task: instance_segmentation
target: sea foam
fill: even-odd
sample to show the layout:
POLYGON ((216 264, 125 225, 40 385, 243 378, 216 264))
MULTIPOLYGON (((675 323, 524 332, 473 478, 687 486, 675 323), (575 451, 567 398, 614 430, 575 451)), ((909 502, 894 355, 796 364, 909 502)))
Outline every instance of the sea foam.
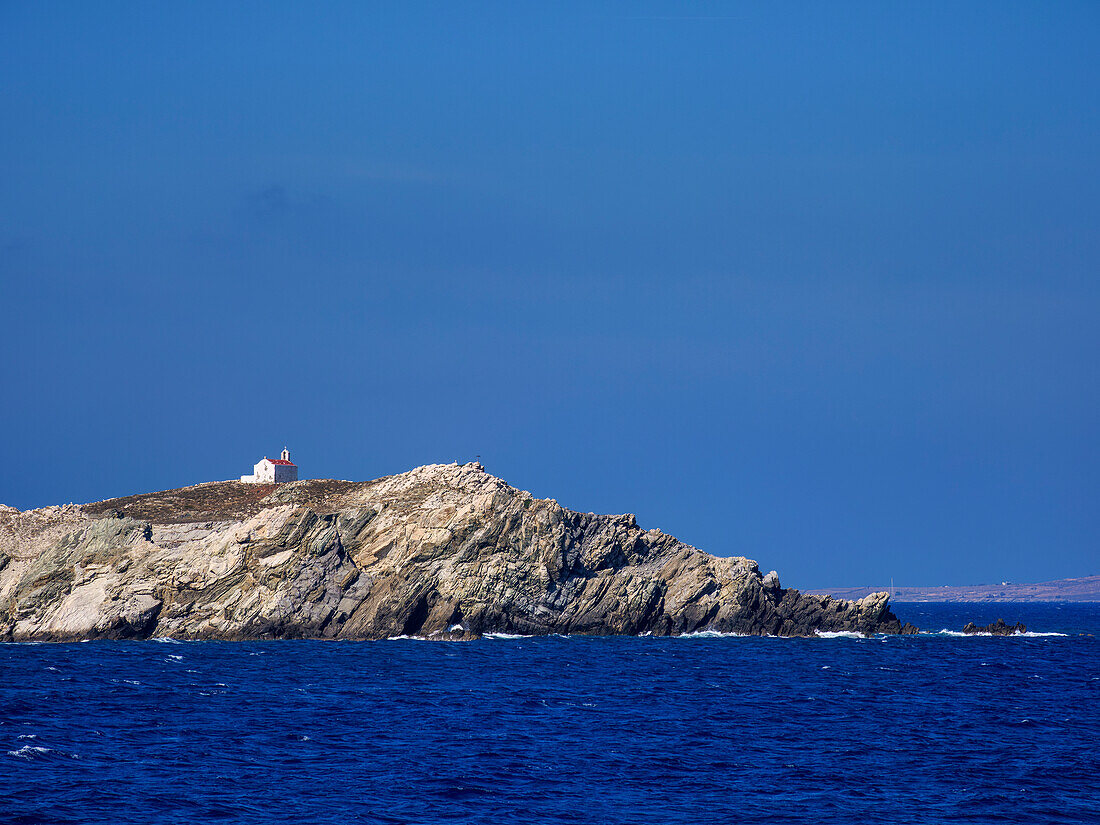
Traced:
POLYGON ((704 630, 681 634, 673 638, 687 639, 710 638, 748 638, 749 634, 736 633, 732 632, 724 632, 712 630, 704 630))

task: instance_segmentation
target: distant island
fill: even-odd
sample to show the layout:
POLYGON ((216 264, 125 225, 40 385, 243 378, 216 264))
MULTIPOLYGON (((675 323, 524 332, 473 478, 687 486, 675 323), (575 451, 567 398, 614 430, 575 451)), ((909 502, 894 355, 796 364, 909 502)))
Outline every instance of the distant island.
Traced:
POLYGON ((643 530, 631 514, 610 516, 570 511, 551 499, 538 499, 485 472, 480 463, 432 465, 373 481, 304 480, 279 483, 279 468, 293 467, 285 451, 282 460, 264 459, 250 477, 94 503, 24 511, 0 506, 0 641, 68 641, 100 638, 253 639, 378 639, 399 636, 460 640, 491 634, 677 635, 704 632, 811 637, 817 632, 912 633, 888 608, 888 593, 878 592, 847 600, 782 588, 775 572, 763 574, 749 558, 717 558, 657 530, 643 530))
MULTIPOLYGON (((1025 584, 1010 582, 994 584, 930 587, 913 587, 905 586, 878 588, 888 590, 894 602, 1096 602, 1100 602, 1100 575, 1094 575, 1046 582, 1025 584)), ((855 599, 877 589, 868 587, 809 589, 808 593, 825 594, 838 598, 855 599)))

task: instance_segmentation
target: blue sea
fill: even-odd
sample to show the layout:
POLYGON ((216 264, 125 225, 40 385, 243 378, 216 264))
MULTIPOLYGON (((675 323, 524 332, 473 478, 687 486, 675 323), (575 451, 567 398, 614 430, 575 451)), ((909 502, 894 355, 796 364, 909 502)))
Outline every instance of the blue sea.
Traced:
POLYGON ((1100 823, 1100 605, 894 605, 898 616, 930 631, 959 630, 966 621, 1023 621, 1041 635, 1005 638, 930 633, 914 637, 795 639, 699 636, 675 638, 491 638, 466 644, 404 639, 376 642, 182 643, 167 641, 0 645, 0 823, 825 823, 1100 823))

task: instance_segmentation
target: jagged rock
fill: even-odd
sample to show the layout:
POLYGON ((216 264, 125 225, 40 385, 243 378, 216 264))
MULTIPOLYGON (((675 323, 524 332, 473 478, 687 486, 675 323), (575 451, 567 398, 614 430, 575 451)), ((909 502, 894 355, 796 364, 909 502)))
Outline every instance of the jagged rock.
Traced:
POLYGON ((987 633, 995 635, 1013 635, 1017 633, 1023 634, 1027 632, 1026 626, 1020 622, 1015 625, 1010 625, 1006 624, 1002 617, 995 622, 983 627, 976 626, 973 622, 968 623, 963 629, 963 633, 972 634, 987 633))
POLYGON ((0 639, 61 640, 163 636, 185 639, 313 638, 370 639, 407 635, 452 639, 473 638, 489 632, 672 635, 704 630, 749 634, 812 635, 815 631, 914 632, 890 613, 886 592, 847 602, 782 588, 774 571, 764 576, 749 558, 716 558, 657 530, 642 531, 633 515, 607 516, 574 512, 511 487, 476 464, 432 465, 371 482, 302 481, 275 486, 221 482, 79 506, 0 512, 0 639))

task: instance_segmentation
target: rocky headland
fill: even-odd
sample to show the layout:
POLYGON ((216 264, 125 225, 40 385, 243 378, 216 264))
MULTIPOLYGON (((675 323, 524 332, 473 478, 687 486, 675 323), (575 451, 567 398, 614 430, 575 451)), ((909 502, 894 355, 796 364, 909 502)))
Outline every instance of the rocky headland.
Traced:
POLYGON ((817 632, 914 633, 890 612, 886 592, 850 601, 783 589, 774 571, 763 576, 754 560, 712 556, 659 531, 641 529, 632 515, 609 516, 575 512, 513 488, 475 464, 429 465, 371 482, 315 480, 273 485, 219 482, 95 503, 22 511, 0 506, 0 641, 67 641, 102 638, 253 639, 289 638, 376 639, 405 635, 441 639, 468 639, 494 632, 517 634, 682 634, 703 631, 807 637, 817 632))

